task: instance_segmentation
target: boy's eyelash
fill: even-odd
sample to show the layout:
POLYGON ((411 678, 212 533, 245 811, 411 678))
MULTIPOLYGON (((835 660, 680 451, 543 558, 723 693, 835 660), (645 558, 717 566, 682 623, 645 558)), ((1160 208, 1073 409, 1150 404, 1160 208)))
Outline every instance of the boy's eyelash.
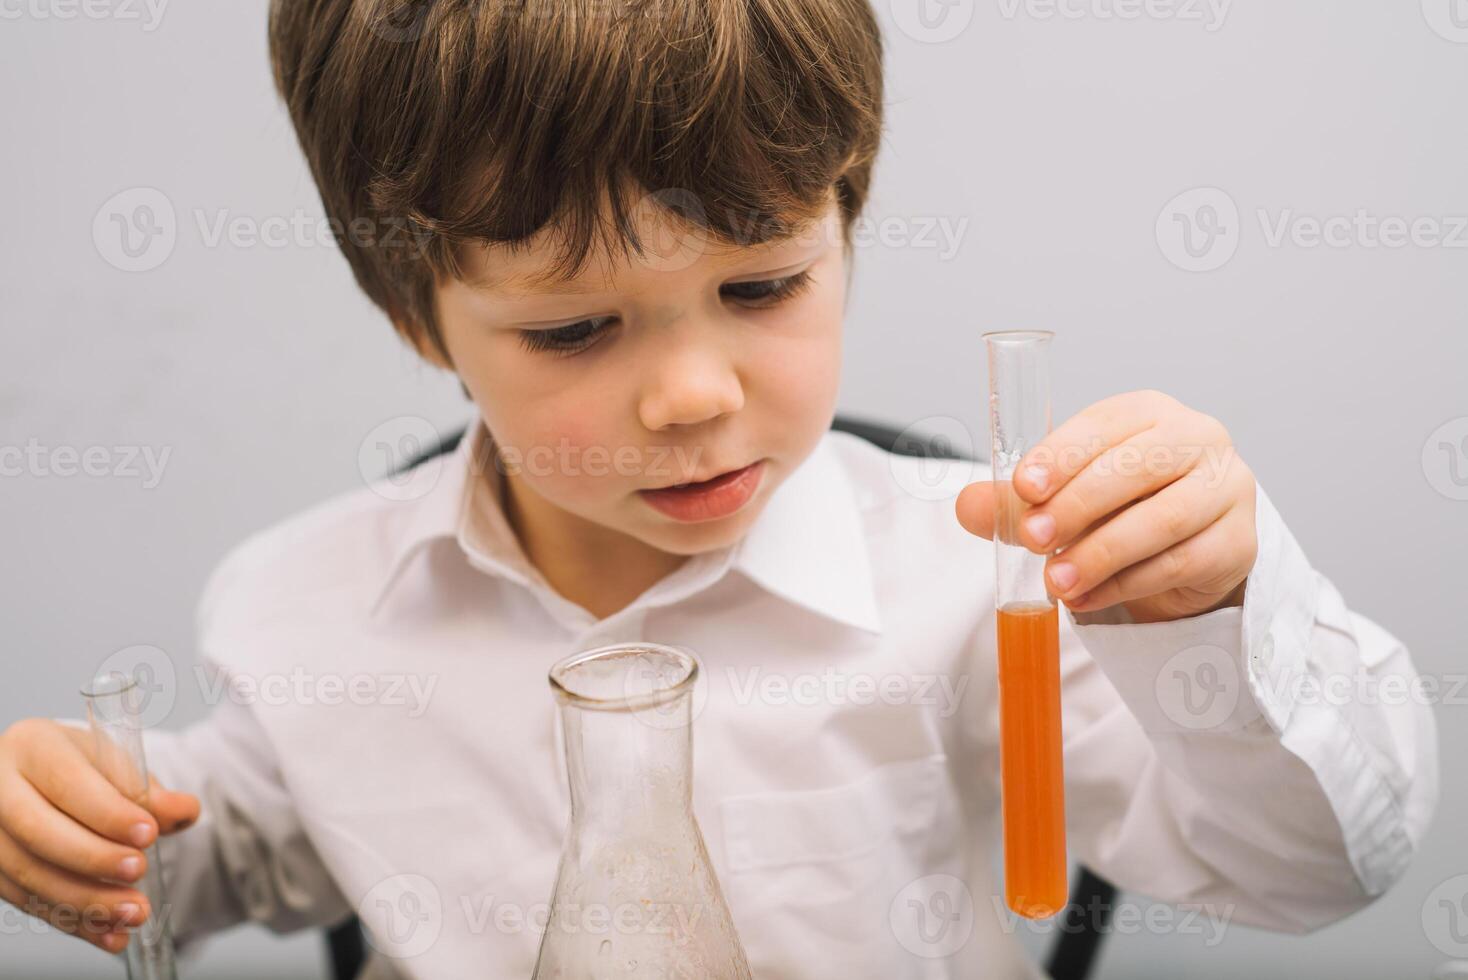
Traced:
MULTIPOLYGON (((521 331, 523 347, 532 351, 549 351, 563 356, 576 353, 590 346, 615 318, 611 317, 599 317, 551 329, 521 331)), ((753 287, 754 293, 735 298, 745 301, 766 304, 784 302, 799 294, 809 287, 812 281, 811 270, 807 270, 780 279, 743 282, 727 284, 726 288, 753 287)))

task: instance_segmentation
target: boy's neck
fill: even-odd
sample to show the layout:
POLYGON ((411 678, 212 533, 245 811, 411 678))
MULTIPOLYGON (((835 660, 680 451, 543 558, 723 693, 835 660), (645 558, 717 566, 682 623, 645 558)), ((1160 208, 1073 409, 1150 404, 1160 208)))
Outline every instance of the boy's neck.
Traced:
POLYGON ((595 524, 555 507, 496 467, 488 469, 491 476, 498 474, 503 513, 529 563, 536 568, 557 593, 590 612, 600 621, 629 605, 635 598, 685 563, 688 557, 661 551, 635 538, 595 524))

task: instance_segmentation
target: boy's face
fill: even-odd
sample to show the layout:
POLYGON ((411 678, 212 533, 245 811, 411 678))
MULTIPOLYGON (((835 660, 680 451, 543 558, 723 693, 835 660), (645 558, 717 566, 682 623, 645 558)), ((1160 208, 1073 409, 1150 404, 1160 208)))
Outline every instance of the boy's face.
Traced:
POLYGON ((664 552, 687 556, 732 544, 748 530, 776 486, 811 452, 835 414, 846 276, 839 211, 833 197, 826 213, 789 238, 742 248, 716 242, 649 203, 634 217, 646 253, 596 252, 584 272, 569 284, 529 285, 525 281, 550 268, 555 252, 542 236, 514 253, 501 246, 465 249, 464 279, 441 282, 436 298, 439 327, 457 373, 481 412, 505 462, 511 495, 526 519, 557 524, 566 534, 595 538, 611 530, 664 552), (640 491, 708 479, 758 462, 753 493, 728 514, 671 516, 640 491))

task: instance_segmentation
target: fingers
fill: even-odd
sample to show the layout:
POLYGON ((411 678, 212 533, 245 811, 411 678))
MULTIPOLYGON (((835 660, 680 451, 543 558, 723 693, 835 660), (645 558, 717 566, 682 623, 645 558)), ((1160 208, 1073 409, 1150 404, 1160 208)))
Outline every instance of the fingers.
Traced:
POLYGON ((1161 416, 1167 396, 1159 392, 1139 391, 1113 396, 1087 407, 1057 427, 1024 455, 1016 466, 1013 478, 1016 493, 1029 504, 1042 504, 1074 476, 1110 447, 1120 445, 1153 425, 1155 419, 1161 416))
POLYGON ((1193 612, 1221 604, 1237 587, 1237 569, 1251 567, 1256 544, 1253 533, 1237 525, 1253 520, 1239 508, 1231 508, 1228 512, 1192 536, 1099 582, 1086 593, 1083 589, 1076 591, 1085 601, 1066 602, 1074 610, 1094 610, 1118 603, 1151 597, 1164 592, 1178 592, 1181 607, 1193 612))
POLYGON ((1020 542, 1033 551, 1044 553, 1068 546, 1097 518, 1152 495, 1161 496, 1160 491, 1189 474, 1206 475, 1206 471, 1196 467, 1189 454, 1158 427, 1142 431, 1122 446, 1108 449, 1075 474, 1042 505, 1031 508, 1020 523, 1020 542), (1120 454, 1139 463, 1121 462, 1120 454))
POLYGON ((171 792, 151 780, 148 797, 154 814, 119 791, 93 764, 91 734, 43 719, 29 719, 10 726, 0 739, 0 898, 62 930, 113 953, 127 946, 129 928, 142 924, 153 911, 144 895, 127 884, 142 879, 148 858, 141 849, 155 840, 160 825, 171 832, 187 826, 199 816, 199 801, 189 794, 171 792))
POLYGON ((27 902, 74 914, 90 909, 94 918, 111 926, 134 926, 144 922, 150 912, 146 897, 140 891, 124 886, 104 883, 75 874, 28 853, 7 834, 0 832, 0 866, 7 881, 19 889, 20 899, 6 898, 24 909, 27 902))
POLYGON ((0 873, 0 899, 10 903, 23 912, 48 923, 60 931, 83 939, 107 952, 114 953, 124 948, 128 940, 127 926, 116 923, 103 905, 95 903, 81 908, 54 905, 42 901, 31 895, 9 878, 0 873))
POLYGON ((192 825, 198 818, 200 811, 200 800, 192 794, 168 790, 150 776, 147 806, 157 821, 161 834, 167 835, 183 830, 192 825))
POLYGON ((1046 578, 1052 594, 1067 600, 1084 594, 1119 572, 1194 535, 1221 517, 1232 505, 1231 499, 1210 492, 1202 475, 1191 475, 1165 487, 1154 495, 1125 507, 1111 519, 1068 546, 1047 563, 1046 578))
POLYGON ((992 540, 994 532, 995 518, 994 486, 992 482, 983 481, 970 484, 959 493, 955 503, 956 515, 961 525, 972 534, 992 540))
POLYGON ((50 803, 93 831, 114 841, 141 848, 150 845, 157 836, 158 823, 148 810, 124 796, 102 775, 69 735, 58 730, 48 735, 43 734, 24 740, 19 761, 20 772, 50 803))
POLYGON ((0 795, 5 801, 3 832, 32 855, 66 870, 86 877, 131 882, 140 879, 146 867, 146 858, 141 850, 123 845, 98 834, 59 810, 47 800, 25 779, 17 775, 7 781, 0 795))

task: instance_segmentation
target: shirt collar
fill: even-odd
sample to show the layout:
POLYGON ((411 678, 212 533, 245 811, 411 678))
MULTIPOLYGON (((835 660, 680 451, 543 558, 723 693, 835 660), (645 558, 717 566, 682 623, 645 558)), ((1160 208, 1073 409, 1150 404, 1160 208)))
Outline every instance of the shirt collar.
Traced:
MULTIPOLYGON (((828 433, 775 491, 749 531, 733 547, 728 565, 771 594, 832 619, 877 634, 881 629, 866 535, 855 490, 828 433)), ((550 588, 541 575, 528 561, 504 515, 489 433, 477 417, 456 449, 419 467, 408 484, 389 484, 402 504, 400 523, 390 535, 391 559, 371 606, 375 613, 400 581, 415 555, 436 540, 456 540, 464 556, 479 569, 508 578, 528 588, 550 588)))

